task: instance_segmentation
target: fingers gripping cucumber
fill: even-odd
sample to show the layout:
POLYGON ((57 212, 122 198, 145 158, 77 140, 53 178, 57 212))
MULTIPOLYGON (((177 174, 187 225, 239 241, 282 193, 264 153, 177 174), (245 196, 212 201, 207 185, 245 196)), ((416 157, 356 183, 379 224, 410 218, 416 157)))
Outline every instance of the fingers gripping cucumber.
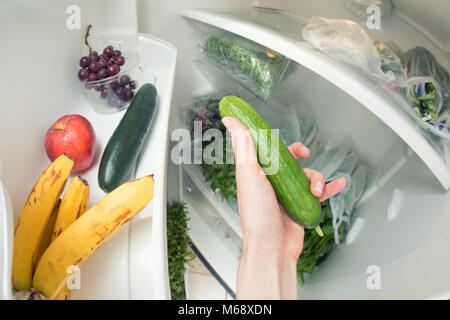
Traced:
MULTIPOLYGON (((272 155, 272 159, 278 159, 279 163, 278 170, 273 174, 268 174, 267 176, 272 185, 277 196, 280 201, 289 214, 298 222, 306 228, 313 228, 317 227, 321 220, 321 208, 319 200, 310 192, 310 182, 303 170, 299 165, 280 138, 278 150, 271 150, 271 152, 278 152, 278 155, 272 155)), ((219 108, 222 118, 228 116, 233 117, 240 121, 250 132, 258 150, 268 150, 270 146, 264 145, 270 143, 272 134, 270 126, 264 119, 251 105, 239 98, 232 96, 226 96, 220 101, 219 108), (268 137, 265 139, 258 139, 258 129, 266 130, 268 137)), ((261 158, 257 159, 261 164, 261 158)), ((267 164, 266 158, 264 163, 267 164)))
POLYGON ((157 91, 155 87, 151 84, 144 84, 137 93, 110 139, 103 153, 98 174, 98 181, 99 185, 105 192, 109 192, 130 179, 137 160, 142 149, 153 120, 155 114, 157 91))

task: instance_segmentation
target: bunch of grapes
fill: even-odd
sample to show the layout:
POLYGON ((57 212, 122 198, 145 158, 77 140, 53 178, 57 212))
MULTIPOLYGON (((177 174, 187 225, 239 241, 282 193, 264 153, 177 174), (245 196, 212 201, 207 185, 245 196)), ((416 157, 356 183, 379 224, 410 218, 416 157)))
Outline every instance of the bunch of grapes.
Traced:
POLYGON ((99 55, 96 51, 91 52, 89 56, 85 56, 81 58, 80 63, 81 68, 78 73, 79 79, 83 81, 92 81, 101 80, 115 75, 120 72, 120 67, 125 64, 125 59, 122 55, 120 50, 115 50, 112 46, 108 46, 104 49, 103 54, 99 55))
POLYGON ((90 54, 81 58, 79 64, 81 68, 78 72, 78 76, 81 81, 85 81, 87 89, 94 89, 100 93, 100 97, 107 100, 111 106, 119 108, 124 106, 126 102, 131 101, 134 96, 134 91, 137 86, 136 81, 131 79, 127 74, 117 77, 121 68, 125 63, 125 59, 120 50, 116 50, 110 45, 103 49, 103 53, 99 55, 98 52, 93 50, 88 43, 87 39, 91 25, 89 25, 85 38, 85 43, 89 48, 90 54), (89 84, 89 82, 99 81, 97 80, 105 80, 100 83, 89 84))

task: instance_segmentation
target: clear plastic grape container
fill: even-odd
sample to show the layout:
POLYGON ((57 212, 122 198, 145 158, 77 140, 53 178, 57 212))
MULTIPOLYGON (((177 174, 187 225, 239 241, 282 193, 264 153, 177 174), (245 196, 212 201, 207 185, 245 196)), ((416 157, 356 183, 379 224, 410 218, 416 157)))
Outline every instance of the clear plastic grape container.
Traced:
POLYGON ((99 80, 83 79, 82 75, 78 77, 83 90, 89 102, 96 112, 104 114, 117 112, 127 108, 130 104, 137 92, 140 86, 145 82, 155 83, 155 77, 143 72, 140 66, 140 58, 138 54, 134 52, 125 52, 121 55, 124 59, 124 63, 120 66, 118 70, 113 70, 104 78, 99 80))

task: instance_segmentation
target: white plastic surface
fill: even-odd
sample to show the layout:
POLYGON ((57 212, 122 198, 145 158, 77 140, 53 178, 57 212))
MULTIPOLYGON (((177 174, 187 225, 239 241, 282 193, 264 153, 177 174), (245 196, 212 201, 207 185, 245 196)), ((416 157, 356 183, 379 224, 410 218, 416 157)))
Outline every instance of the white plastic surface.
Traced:
POLYGON ((11 206, 11 202, 7 191, 0 179, 0 272, 0 300, 8 300, 12 298, 12 293, 11 270, 13 235, 13 214, 11 206))
POLYGON ((450 267, 449 245, 450 241, 450 234, 447 230, 450 224, 450 194, 444 191, 435 182, 431 172, 424 170, 424 166, 416 155, 413 155, 397 173, 368 199, 358 206, 352 216, 353 226, 347 236, 349 242, 334 249, 329 256, 303 288, 299 288, 299 295, 301 299, 441 299, 450 299, 450 279, 448 271, 450 267), (367 282, 371 274, 367 272, 374 265, 380 272, 380 289, 368 287, 367 282), (396 217, 390 220, 386 218, 396 192, 401 185, 401 201, 395 204, 396 217))
POLYGON ((201 171, 197 166, 193 165, 186 165, 182 167, 200 190, 203 196, 205 196, 210 203, 216 204, 215 209, 217 209, 222 217, 239 237, 242 238, 242 234, 240 217, 238 213, 233 210, 227 203, 221 200, 220 192, 213 192, 210 187, 208 182, 206 182, 201 171))
POLYGON ((180 13, 185 17, 229 31, 254 41, 279 52, 318 74, 335 85, 358 101, 365 107, 378 117, 409 145, 427 165, 445 189, 450 188, 450 170, 444 159, 439 154, 443 150, 435 150, 409 116, 402 112, 400 106, 395 106, 397 102, 390 98, 383 89, 370 80, 346 65, 337 63, 332 59, 309 47, 301 38, 301 30, 305 21, 292 16, 274 11, 210 9, 198 10, 186 9, 180 13))

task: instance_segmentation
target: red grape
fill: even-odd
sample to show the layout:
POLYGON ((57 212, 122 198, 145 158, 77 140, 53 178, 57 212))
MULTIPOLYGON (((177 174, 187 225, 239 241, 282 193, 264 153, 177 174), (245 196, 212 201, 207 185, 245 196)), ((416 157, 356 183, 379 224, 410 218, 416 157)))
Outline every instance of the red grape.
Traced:
POLYGON ((108 61, 106 59, 100 58, 98 61, 100 68, 106 68, 108 64, 108 61))
POLYGON ((96 85, 95 85, 94 89, 96 90, 94 91, 99 91, 99 92, 105 89, 104 85, 102 84, 98 84, 96 85))
POLYGON ((97 77, 95 73, 89 73, 89 75, 87 79, 89 81, 96 81, 97 79, 97 77))
POLYGON ((121 87, 119 87, 115 90, 115 94, 119 97, 122 98, 124 93, 124 91, 125 89, 121 87))
POLYGON ((130 89, 124 89, 123 97, 125 101, 127 101, 132 100, 132 99, 134 95, 133 91, 130 89))
POLYGON ((82 57, 79 64, 80 64, 80 66, 84 68, 85 67, 89 66, 90 62, 91 62, 89 57, 83 56, 85 57, 82 57))
POLYGON ((107 71, 108 75, 111 76, 115 75, 120 72, 120 67, 117 65, 113 64, 108 66, 107 71))
POLYGON ((94 61, 95 62, 91 62, 91 64, 89 66, 90 71, 95 73, 99 71, 100 70, 100 66, 99 63, 94 61))
POLYGON ((108 46, 104 49, 103 54, 108 57, 112 57, 114 50, 112 46, 110 46, 112 45, 108 46))
POLYGON ((98 58, 98 53, 95 51, 94 51, 89 55, 89 59, 90 57, 91 62, 94 61, 98 61, 99 57, 98 58))
POLYGON ((78 75, 79 79, 83 81, 87 79, 89 75, 89 74, 88 70, 84 69, 80 69, 78 73, 78 75))
POLYGON ((121 86, 124 87, 129 84, 131 80, 129 75, 124 75, 122 76, 121 76, 119 81, 120 81, 121 86))
POLYGON ((125 58, 122 56, 118 56, 120 57, 115 57, 114 60, 117 65, 122 66, 125 62, 125 58))
POLYGON ((100 95, 102 98, 106 98, 108 95, 108 88, 107 90, 106 88, 102 90, 100 95))
POLYGON ((105 68, 100 69, 97 73, 97 77, 99 80, 104 79, 108 77, 108 74, 105 68))
POLYGON ((121 55, 121 51, 119 50, 114 50, 112 55, 114 58, 122 56, 121 55))

